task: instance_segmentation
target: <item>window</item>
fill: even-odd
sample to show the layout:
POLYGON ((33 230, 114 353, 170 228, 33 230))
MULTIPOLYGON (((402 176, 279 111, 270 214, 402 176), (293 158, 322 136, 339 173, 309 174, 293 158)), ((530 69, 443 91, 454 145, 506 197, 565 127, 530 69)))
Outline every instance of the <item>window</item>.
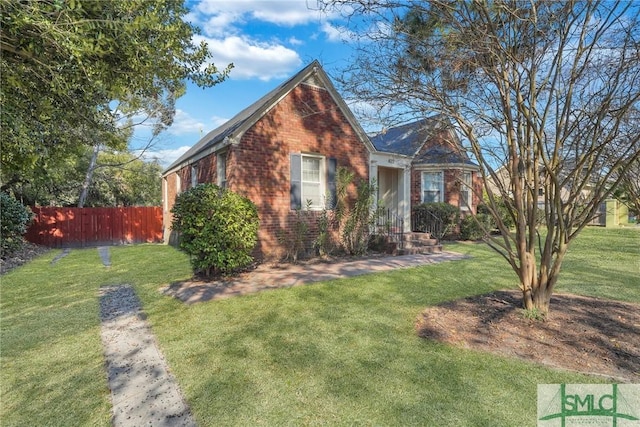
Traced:
POLYGON ((326 208, 332 210, 335 206, 336 191, 335 180, 337 166, 337 162, 335 158, 326 158, 322 156, 291 153, 290 158, 290 208, 293 210, 309 208, 315 210, 326 208))
POLYGON ((463 210, 470 210, 472 206, 473 201, 472 200, 473 193, 472 186, 472 172, 462 172, 460 191, 460 208, 463 210))
POLYGON ((443 202, 443 192, 444 194, 443 185, 443 176, 442 172, 422 172, 422 202, 424 203, 443 202))
POLYGON ((192 189, 193 187, 197 186, 198 182, 198 169, 197 165, 193 165, 191 168, 191 185, 192 189))
POLYGON ((223 188, 227 188, 226 167, 226 151, 225 153, 221 153, 217 155, 217 185, 223 188))
POLYGON ((183 171, 180 171, 176 173, 176 194, 180 194, 182 191, 182 182, 180 173, 183 171))
POLYGON ((324 175, 323 158, 302 155, 302 164, 301 199, 305 208, 309 203, 309 208, 316 208, 321 209, 323 206, 323 189, 324 175))

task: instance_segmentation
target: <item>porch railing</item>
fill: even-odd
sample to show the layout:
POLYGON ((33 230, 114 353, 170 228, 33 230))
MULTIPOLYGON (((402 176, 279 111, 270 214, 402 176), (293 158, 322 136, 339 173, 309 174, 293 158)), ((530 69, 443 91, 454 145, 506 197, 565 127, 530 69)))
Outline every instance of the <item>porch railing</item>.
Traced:
POLYGON ((403 249, 404 243, 404 218, 394 213, 388 208, 381 209, 380 208, 375 212, 374 225, 374 234, 382 235, 387 237, 389 242, 397 243, 399 249, 403 249))
POLYGON ((448 231, 448 227, 445 226, 442 220, 430 212, 423 210, 412 210, 411 215, 411 230, 414 232, 428 233, 433 237, 439 240, 441 240, 448 231))

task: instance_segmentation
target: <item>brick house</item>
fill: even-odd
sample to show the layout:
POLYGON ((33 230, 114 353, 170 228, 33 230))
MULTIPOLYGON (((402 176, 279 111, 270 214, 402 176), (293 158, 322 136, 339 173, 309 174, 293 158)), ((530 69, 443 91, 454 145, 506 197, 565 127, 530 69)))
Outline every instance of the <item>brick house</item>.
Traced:
MULTIPOLYGON (((293 227, 299 209, 306 207, 306 200, 311 202, 309 215, 318 215, 334 199, 336 170, 341 166, 355 173, 355 181, 374 181, 378 183, 380 200, 403 221, 404 232, 410 232, 410 209, 416 194, 433 194, 421 192, 420 184, 432 182, 418 177, 443 165, 427 161, 430 145, 422 141, 417 152, 407 153, 393 148, 397 146, 381 137, 370 140, 318 62, 314 61, 299 72, 224 124, 206 135, 164 171, 163 178, 164 241, 173 243, 171 232, 171 211, 177 194, 200 183, 212 182, 247 197, 257 205, 260 220, 259 241, 256 255, 260 258, 281 257, 283 248, 277 237, 293 227), (372 141, 381 144, 378 150, 372 141)), ((459 177, 459 172, 474 171, 473 164, 456 157, 456 167, 441 170, 442 194, 446 201, 455 202, 453 177, 459 177)), ((356 187, 354 183, 348 190, 349 197, 354 198, 356 187)), ((474 199, 471 205, 474 211, 478 201, 474 199)))
MULTIPOLYGON (((302 201, 311 200, 311 213, 321 211, 330 199, 324 196, 335 192, 335 173, 338 167, 344 167, 355 173, 355 180, 369 180, 369 157, 374 147, 318 62, 315 61, 218 128, 206 135, 163 173, 164 224, 165 241, 171 241, 170 230, 172 217, 170 212, 178 193, 200 183, 213 182, 249 198, 257 205, 260 221, 258 256, 264 257, 274 254, 280 247, 278 236, 292 227, 298 209, 302 208, 302 201)), ((355 184, 348 191, 355 197, 355 184)))
MULTIPOLYGON (((387 159, 387 163, 402 164, 410 173, 409 179, 405 179, 403 191, 411 206, 428 202, 445 202, 459 208, 462 216, 476 213, 477 207, 481 203, 482 179, 478 165, 470 160, 450 122, 442 116, 438 115, 386 130, 370 138, 378 153, 393 153, 396 159, 387 159)), ((392 183, 399 179, 396 172, 384 164, 384 160, 378 163, 378 172, 381 200, 390 206, 396 206, 394 202, 396 197, 392 183)))

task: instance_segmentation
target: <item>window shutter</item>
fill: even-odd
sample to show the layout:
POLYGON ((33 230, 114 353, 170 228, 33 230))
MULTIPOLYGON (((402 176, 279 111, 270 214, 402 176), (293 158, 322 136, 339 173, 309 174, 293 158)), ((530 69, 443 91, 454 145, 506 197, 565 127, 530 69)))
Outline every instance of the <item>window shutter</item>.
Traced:
POLYGON ((336 178, 337 166, 337 158, 328 158, 327 183, 327 191, 329 196, 329 200, 327 202, 327 209, 331 210, 335 209, 337 202, 336 178))
POLYGON ((301 163, 301 154, 290 154, 290 208, 293 210, 302 209, 301 196, 301 182, 302 178, 301 163))

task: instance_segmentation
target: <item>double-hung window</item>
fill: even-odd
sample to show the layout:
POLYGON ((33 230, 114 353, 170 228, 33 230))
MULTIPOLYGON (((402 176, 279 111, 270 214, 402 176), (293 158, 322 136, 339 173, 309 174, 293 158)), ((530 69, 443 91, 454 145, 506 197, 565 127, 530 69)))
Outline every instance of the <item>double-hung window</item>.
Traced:
POLYGON ((323 206, 323 196, 324 192, 323 188, 325 179, 324 174, 324 158, 315 156, 302 155, 302 163, 301 198, 303 207, 307 207, 314 209, 321 209, 323 206))
POLYGON ((460 208, 463 210, 470 210, 472 206, 472 197, 473 193, 472 188, 472 172, 462 172, 460 188, 460 208))
POLYGON ((305 209, 318 210, 326 208, 331 210, 334 206, 335 196, 335 179, 337 164, 336 159, 317 155, 292 153, 290 157, 291 163, 290 189, 291 203, 291 209, 305 209))
POLYGON ((226 152, 222 153, 219 153, 216 158, 217 166, 216 164, 217 174, 217 185, 223 188, 227 188, 226 167, 226 152))
POLYGON ((440 171, 436 172, 422 172, 422 203, 444 202, 443 195, 444 191, 443 184, 443 173, 440 171))
POLYGON ((192 188, 198 185, 198 169, 197 165, 192 165, 191 168, 191 186, 192 188))

